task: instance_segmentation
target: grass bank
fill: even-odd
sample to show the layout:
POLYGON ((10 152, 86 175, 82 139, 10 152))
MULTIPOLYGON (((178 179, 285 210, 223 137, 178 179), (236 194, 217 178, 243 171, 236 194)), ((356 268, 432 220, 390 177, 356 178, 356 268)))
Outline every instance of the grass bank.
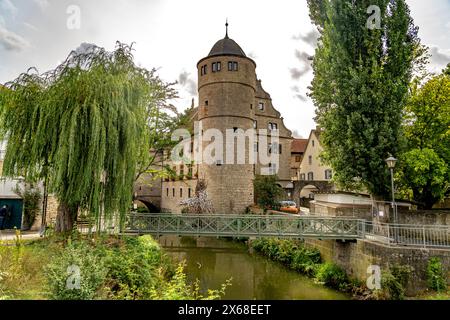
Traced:
POLYGON ((209 290, 207 296, 200 295, 198 283, 187 283, 183 264, 175 264, 161 249, 159 245, 151 236, 133 237, 115 237, 107 236, 85 237, 78 235, 68 239, 60 239, 53 237, 36 241, 24 242, 18 237, 14 243, 4 243, 0 245, 0 299, 56 299, 60 300, 115 299, 138 300, 144 299, 167 300, 184 300, 217 299, 223 296, 226 285, 218 290, 209 290))
MULTIPOLYGON (((252 240, 249 245, 254 251, 272 260, 280 263, 291 269, 308 276, 316 282, 339 291, 347 293, 355 299, 368 300, 400 300, 405 299, 405 290, 409 275, 411 271, 407 266, 392 266, 389 271, 383 272, 381 276, 381 289, 375 290, 368 289, 365 283, 349 277, 345 271, 334 263, 324 262, 318 249, 306 248, 301 241, 276 239, 273 238, 269 239, 262 239, 252 240)), ((428 269, 429 285, 431 290, 426 294, 416 298, 421 299, 438 299, 447 300, 450 296, 446 286, 445 276, 440 265, 438 260, 432 259, 429 263, 428 269)))

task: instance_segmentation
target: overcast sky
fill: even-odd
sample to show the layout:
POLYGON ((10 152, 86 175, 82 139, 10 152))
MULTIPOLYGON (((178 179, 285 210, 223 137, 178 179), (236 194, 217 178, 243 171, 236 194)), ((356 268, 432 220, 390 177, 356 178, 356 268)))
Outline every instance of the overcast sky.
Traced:
MULTIPOLYGON (((304 137, 308 137, 309 132, 314 126, 314 107, 307 95, 307 88, 312 79, 312 72, 306 58, 314 53, 315 33, 309 18, 306 0, 267 1, 263 0, 229 0, 225 1, 209 0, 46 0, 0 0, 0 83, 8 82, 34 65, 41 73, 53 68, 82 43, 94 43, 112 51, 117 40, 128 43, 135 42, 135 57, 137 62, 148 69, 157 68, 160 76, 168 82, 179 81, 178 89, 181 98, 173 103, 181 110, 189 106, 192 98, 196 98, 196 63, 207 54, 216 41, 225 36, 225 18, 230 20, 229 34, 257 64, 257 73, 264 87, 271 95, 275 106, 281 113, 289 129, 304 137)), ((429 46, 433 55, 431 69, 439 72, 450 60, 450 0, 409 0, 412 15, 420 29, 419 35, 423 43, 429 46)))

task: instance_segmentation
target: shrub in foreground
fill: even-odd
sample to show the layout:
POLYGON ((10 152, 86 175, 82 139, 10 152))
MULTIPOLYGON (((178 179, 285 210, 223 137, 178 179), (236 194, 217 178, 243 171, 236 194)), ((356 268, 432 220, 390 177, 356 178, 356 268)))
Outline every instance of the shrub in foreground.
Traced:
POLYGON ((438 292, 442 292, 446 290, 447 288, 447 283, 446 279, 445 274, 441 260, 437 257, 434 257, 429 260, 427 268, 427 274, 428 284, 429 288, 433 290, 438 292))

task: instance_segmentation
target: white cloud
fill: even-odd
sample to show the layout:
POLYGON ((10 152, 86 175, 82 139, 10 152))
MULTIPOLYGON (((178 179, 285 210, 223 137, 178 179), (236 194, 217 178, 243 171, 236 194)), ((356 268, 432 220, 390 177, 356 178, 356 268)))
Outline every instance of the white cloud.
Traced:
POLYGON ((40 8, 41 10, 45 10, 49 5, 49 4, 48 0, 33 0, 40 8))
POLYGON ((7 12, 14 17, 17 14, 18 10, 16 6, 9 0, 0 0, 0 7, 1 11, 6 12, 7 12))
POLYGON ((431 61, 430 68, 432 72, 440 72, 449 62, 450 64, 450 50, 444 50, 440 48, 437 46, 431 46, 430 49, 431 57, 431 61))
POLYGON ((4 47, 6 50, 11 51, 21 51, 29 46, 29 44, 27 40, 15 33, 6 29, 6 28, 0 25, 0 45, 4 47))
POLYGON ((26 22, 24 22, 24 25, 28 28, 34 31, 38 31, 38 28, 31 24, 26 22))

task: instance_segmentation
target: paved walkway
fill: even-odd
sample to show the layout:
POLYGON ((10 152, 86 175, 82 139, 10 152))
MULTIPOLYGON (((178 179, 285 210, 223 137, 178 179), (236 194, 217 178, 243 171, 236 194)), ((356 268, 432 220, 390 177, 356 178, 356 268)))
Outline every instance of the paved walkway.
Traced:
MULTIPOLYGON (((15 230, 0 230, 0 241, 6 241, 15 240, 16 236, 15 230)), ((23 240, 27 240, 38 239, 40 238, 40 232, 38 231, 21 231, 21 235, 23 240)))

